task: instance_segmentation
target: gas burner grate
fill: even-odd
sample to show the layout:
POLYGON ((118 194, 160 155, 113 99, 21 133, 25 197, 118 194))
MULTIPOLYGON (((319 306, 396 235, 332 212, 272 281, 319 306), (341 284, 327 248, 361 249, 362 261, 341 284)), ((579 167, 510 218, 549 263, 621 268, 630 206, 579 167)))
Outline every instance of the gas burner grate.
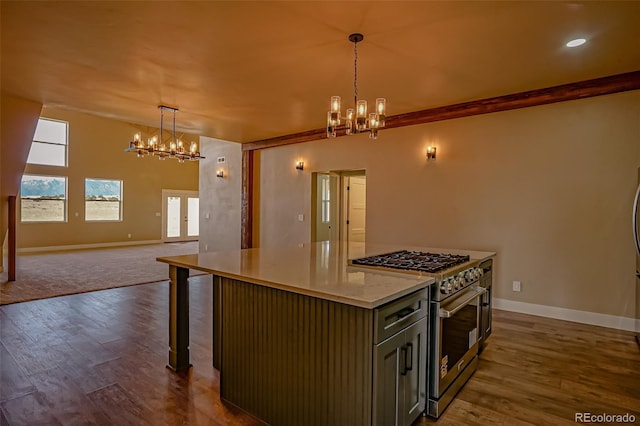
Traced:
POLYGON ((355 259, 351 261, 352 264, 357 265, 387 268, 431 273, 440 271, 465 262, 469 261, 470 257, 467 255, 460 255, 441 253, 428 253, 417 251, 402 250, 393 252, 355 259))

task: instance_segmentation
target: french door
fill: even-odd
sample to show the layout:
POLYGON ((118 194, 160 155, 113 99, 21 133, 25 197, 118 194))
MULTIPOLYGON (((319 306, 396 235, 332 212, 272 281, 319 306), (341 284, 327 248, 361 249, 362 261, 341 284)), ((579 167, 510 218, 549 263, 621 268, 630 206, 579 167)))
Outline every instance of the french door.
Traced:
POLYGON ((162 240, 165 242, 188 241, 198 240, 199 236, 199 195, 197 191, 162 190, 163 209, 162 222, 162 240))

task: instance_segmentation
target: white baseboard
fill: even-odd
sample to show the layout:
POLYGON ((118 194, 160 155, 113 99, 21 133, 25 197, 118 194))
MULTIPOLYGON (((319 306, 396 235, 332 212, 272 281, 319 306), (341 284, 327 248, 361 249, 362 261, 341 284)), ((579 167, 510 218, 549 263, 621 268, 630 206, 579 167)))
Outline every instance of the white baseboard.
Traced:
POLYGON ((144 240, 142 241, 129 241, 121 242, 99 243, 89 244, 69 245, 57 246, 41 247, 21 248, 17 249, 17 253, 27 253, 51 251, 60 251, 84 249, 105 248, 127 246, 157 244, 162 244, 163 240, 144 240))
POLYGON ((522 302, 505 299, 493 298, 493 307, 497 309, 540 316, 545 317, 581 323, 622 330, 634 332, 640 331, 640 319, 616 316, 604 314, 570 309, 522 302))

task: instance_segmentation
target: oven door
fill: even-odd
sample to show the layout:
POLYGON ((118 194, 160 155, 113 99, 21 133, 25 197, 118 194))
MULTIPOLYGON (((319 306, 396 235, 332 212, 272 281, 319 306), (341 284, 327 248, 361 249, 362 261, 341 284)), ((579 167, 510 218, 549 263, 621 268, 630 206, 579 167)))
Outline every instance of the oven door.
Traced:
POLYGON ((436 382, 433 390, 437 389, 437 397, 441 396, 455 379, 476 356, 478 352, 478 338, 480 315, 480 297, 486 293, 486 289, 474 285, 450 301, 444 301, 436 312, 438 317, 439 347, 434 364, 439 367, 437 371, 433 369, 436 382))

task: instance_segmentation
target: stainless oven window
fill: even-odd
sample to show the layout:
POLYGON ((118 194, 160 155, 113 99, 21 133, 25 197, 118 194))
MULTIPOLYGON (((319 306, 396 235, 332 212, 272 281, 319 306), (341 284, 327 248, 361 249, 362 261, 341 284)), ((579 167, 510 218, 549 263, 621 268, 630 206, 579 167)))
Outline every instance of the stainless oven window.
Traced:
POLYGON ((449 318, 441 318, 442 324, 442 341, 440 367, 440 372, 442 378, 454 367, 457 374, 457 364, 472 347, 477 343, 478 335, 478 298, 475 299, 457 311, 454 315, 449 318))
POLYGON ((436 395, 440 397, 462 372, 469 363, 477 356, 478 350, 480 311, 480 299, 486 293, 486 289, 474 285, 457 297, 445 303, 440 303, 438 323, 435 325, 438 344, 439 349, 434 360, 434 380, 436 395))

